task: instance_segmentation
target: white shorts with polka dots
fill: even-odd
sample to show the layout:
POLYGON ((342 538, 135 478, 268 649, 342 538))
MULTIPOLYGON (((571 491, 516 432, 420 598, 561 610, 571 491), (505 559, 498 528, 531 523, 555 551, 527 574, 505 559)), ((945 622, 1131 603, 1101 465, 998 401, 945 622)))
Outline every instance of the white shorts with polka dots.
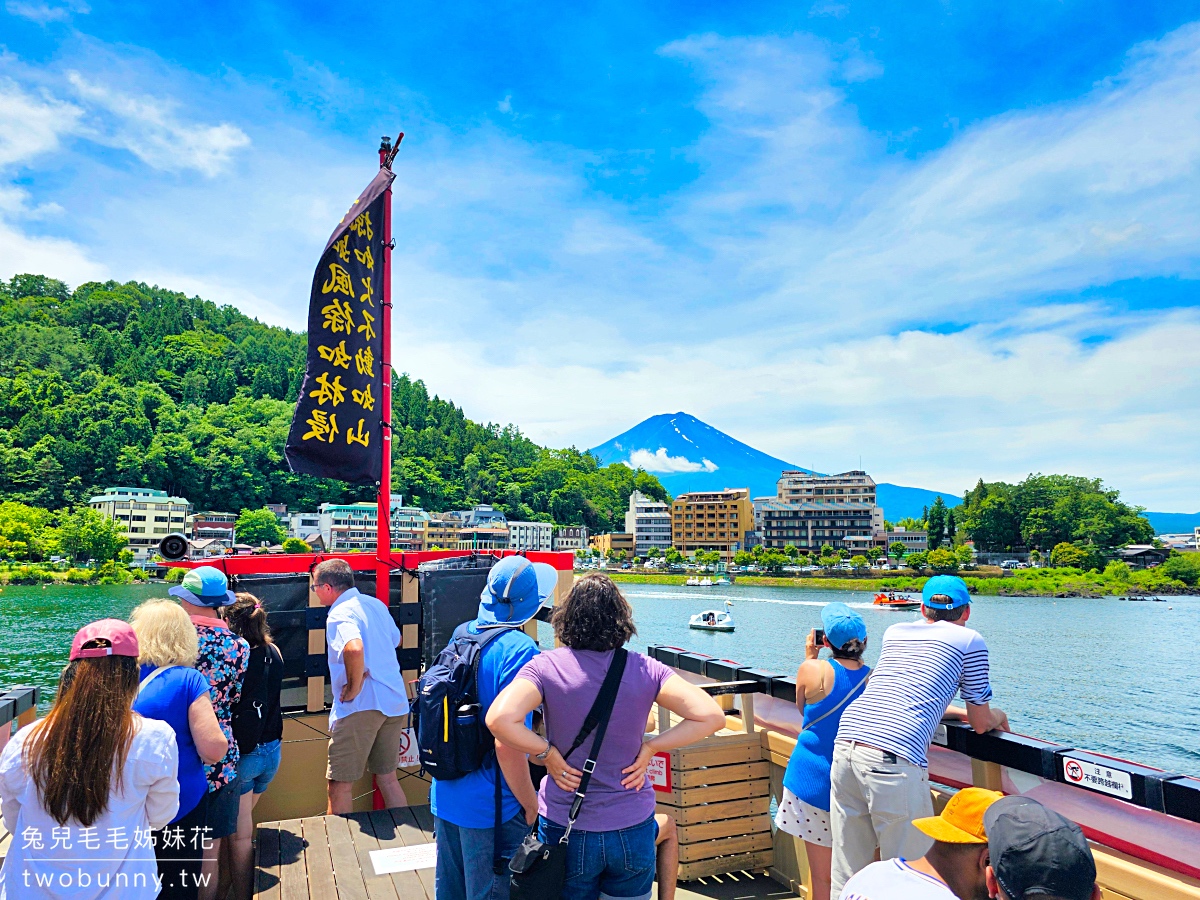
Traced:
POLYGON ((810 843, 825 847, 833 847, 830 826, 830 815, 828 811, 818 809, 800 800, 788 789, 784 788, 782 799, 778 806, 775 822, 776 827, 784 832, 810 843))

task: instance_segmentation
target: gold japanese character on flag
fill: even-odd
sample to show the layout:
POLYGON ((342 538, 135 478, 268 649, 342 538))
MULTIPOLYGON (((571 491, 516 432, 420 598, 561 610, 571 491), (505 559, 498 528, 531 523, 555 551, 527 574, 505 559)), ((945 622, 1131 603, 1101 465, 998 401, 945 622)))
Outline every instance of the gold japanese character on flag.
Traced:
POLYGON ((350 254, 349 241, 349 235, 345 234, 342 238, 335 242, 333 246, 336 253, 343 262, 348 262, 350 254))
POLYGON ((365 321, 363 325, 358 326, 356 330, 360 333, 365 333, 365 338, 368 342, 376 337, 376 333, 373 328, 372 325, 375 320, 373 316, 364 309, 362 313, 365 321))
POLYGON ((325 320, 322 327, 331 330, 335 333, 343 332, 348 335, 353 332, 354 326, 351 307, 347 302, 334 299, 331 304, 321 309, 325 320))
POLYGON ((329 379, 329 373, 325 372, 315 378, 319 388, 310 392, 310 397, 316 398, 319 405, 323 406, 325 402, 331 401, 334 408, 344 400, 345 387, 341 382, 341 376, 337 375, 331 383, 329 379))
POLYGON ((363 390, 352 390, 352 399, 363 408, 369 411, 373 411, 374 403, 374 399, 371 392, 371 385, 369 382, 363 390))
POLYGON ((341 340, 336 347, 330 347, 322 345, 318 345, 318 352, 322 359, 332 363, 333 365, 348 370, 350 357, 347 352, 345 346, 345 340, 341 340))
POLYGON ((365 237, 368 241, 373 239, 373 230, 369 211, 365 211, 355 218, 348 229, 360 237, 365 237))
POLYGON ((359 418, 357 428, 357 435, 352 427, 346 434, 347 444, 358 443, 365 447, 369 446, 370 433, 364 430, 364 419, 359 418))
POLYGON ((354 249, 354 253, 359 262, 366 266, 367 269, 373 271, 373 255, 369 245, 363 250, 354 249))
POLYGON ((329 266, 330 270, 329 280, 322 285, 322 293, 339 292, 355 298, 351 277, 348 271, 339 264, 332 262, 329 266))
POLYGON ((372 378, 374 377, 373 368, 373 352, 370 346, 366 346, 356 351, 354 358, 355 365, 359 374, 372 378))
POLYGON ((306 421, 311 430, 302 436, 302 440, 315 439, 319 441, 332 443, 334 438, 339 431, 336 420, 336 414, 328 414, 322 410, 316 409, 311 412, 310 416, 306 421))

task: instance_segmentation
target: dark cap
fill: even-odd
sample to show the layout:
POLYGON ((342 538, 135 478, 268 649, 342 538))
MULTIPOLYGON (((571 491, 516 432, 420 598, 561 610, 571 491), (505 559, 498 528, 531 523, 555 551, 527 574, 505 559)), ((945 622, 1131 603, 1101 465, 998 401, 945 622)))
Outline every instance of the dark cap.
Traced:
POLYGON ((1096 868, 1090 848, 1079 826, 1029 797, 1009 796, 996 801, 985 811, 984 820, 989 846, 990 862, 1002 890, 1013 900, 1022 900, 1044 894, 1071 900, 1090 900, 1096 880, 1096 868))

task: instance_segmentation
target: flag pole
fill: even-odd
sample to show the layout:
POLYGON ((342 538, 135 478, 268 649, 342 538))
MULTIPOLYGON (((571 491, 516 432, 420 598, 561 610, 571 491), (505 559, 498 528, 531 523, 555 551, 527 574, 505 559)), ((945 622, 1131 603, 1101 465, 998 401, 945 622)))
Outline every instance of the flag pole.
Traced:
MULTIPOLYGON (((378 493, 376 567, 376 595, 384 604, 389 604, 390 590, 391 546, 390 529, 392 415, 391 318, 392 305, 391 294, 392 213, 392 192, 390 184, 384 194, 382 230, 383 234, 381 333, 381 364, 382 387, 381 391, 382 433, 381 468, 378 493)), ((393 146, 388 136, 382 138, 379 153, 380 167, 390 169, 403 137, 401 132, 393 146)))

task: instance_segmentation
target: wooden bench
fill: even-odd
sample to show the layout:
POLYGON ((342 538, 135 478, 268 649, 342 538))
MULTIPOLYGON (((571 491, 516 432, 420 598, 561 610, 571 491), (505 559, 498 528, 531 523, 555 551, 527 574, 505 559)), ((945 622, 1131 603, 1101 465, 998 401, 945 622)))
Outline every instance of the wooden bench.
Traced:
POLYGON ((270 900, 434 900, 434 872, 433 868, 376 876, 369 855, 370 851, 434 842, 433 819, 427 806, 348 814, 344 816, 318 816, 259 824, 257 833, 255 896, 270 900))

